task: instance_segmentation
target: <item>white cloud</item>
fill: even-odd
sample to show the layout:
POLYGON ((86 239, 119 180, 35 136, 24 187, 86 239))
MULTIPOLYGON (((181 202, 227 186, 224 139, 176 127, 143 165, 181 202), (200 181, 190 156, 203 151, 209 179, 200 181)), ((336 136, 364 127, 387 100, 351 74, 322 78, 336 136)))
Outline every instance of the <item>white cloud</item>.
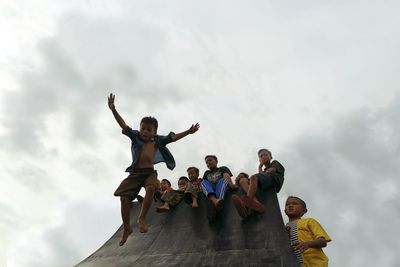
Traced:
POLYGON ((107 94, 116 93, 117 108, 128 124, 136 128, 142 116, 152 115, 159 119, 159 134, 183 131, 196 121, 201 122, 201 131, 169 146, 177 161, 177 169, 171 173, 162 165, 158 165, 160 178, 170 178, 174 184, 191 164, 205 171, 204 155, 213 153, 235 173, 242 171, 252 173, 257 167, 256 150, 267 146, 287 169, 286 181, 279 198, 282 203, 287 194, 302 195, 310 206, 309 215, 320 220, 334 240, 326 250, 333 266, 344 266, 351 253, 353 266, 396 266, 394 235, 387 234, 383 229, 396 229, 400 217, 392 213, 399 208, 394 200, 398 195, 399 147, 398 76, 398 4, 390 1, 384 5, 372 3, 323 3, 312 1, 277 4, 261 1, 251 5, 240 1, 220 2, 139 2, 107 1, 63 4, 50 2, 32 6, 21 0, 15 5, 8 4, 2 13, 2 33, 10 27, 17 29, 8 42, 0 42, 5 52, 0 58, 1 75, 0 154, 2 182, 0 188, 0 227, 5 233, 0 242, 6 244, 9 266, 43 266, 41 260, 47 258, 49 266, 69 266, 82 260, 102 244, 120 224, 118 200, 111 195, 124 176, 123 170, 130 163, 129 140, 122 135, 106 105, 107 94), (82 234, 83 224, 92 225, 97 218, 108 218, 95 226, 89 237, 82 234), (382 221, 383 227, 378 225, 379 218, 394 218, 382 221))

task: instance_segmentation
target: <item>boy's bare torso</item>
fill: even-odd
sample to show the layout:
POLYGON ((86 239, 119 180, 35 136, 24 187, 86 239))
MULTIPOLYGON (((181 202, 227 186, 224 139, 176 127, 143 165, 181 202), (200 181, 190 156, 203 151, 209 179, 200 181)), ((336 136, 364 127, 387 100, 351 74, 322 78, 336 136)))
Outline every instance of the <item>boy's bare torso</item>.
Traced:
POLYGON ((153 168, 154 166, 154 157, 156 150, 156 145, 155 141, 150 141, 145 143, 144 143, 142 147, 141 153, 137 162, 134 167, 137 168, 153 168))

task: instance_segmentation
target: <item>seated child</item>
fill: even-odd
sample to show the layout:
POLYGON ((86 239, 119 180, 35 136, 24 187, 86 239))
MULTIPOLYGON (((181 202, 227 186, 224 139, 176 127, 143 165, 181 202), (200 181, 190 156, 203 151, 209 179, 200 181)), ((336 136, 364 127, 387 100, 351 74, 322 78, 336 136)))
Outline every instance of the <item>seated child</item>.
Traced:
MULTIPOLYGON (((231 198, 234 205, 240 216, 244 219, 245 219, 251 214, 251 210, 246 207, 242 199, 243 196, 241 196, 234 194, 231 198)), ((238 174, 238 175, 235 179, 235 184, 241 189, 244 194, 247 194, 249 187, 249 175, 246 173, 242 172, 238 174)))
POLYGON ((250 179, 247 191, 247 194, 243 196, 240 200, 246 208, 250 209, 259 213, 265 213, 265 207, 256 197, 256 193, 259 188, 264 191, 268 190, 270 188, 274 188, 278 194, 283 184, 284 180, 284 174, 285 168, 276 160, 272 160, 272 155, 270 151, 266 149, 260 149, 258 152, 259 164, 258 173, 251 176, 250 179))
POLYGON ((189 181, 186 188, 185 193, 185 202, 191 205, 192 208, 197 208, 198 206, 198 200, 197 202, 199 191, 200 193, 200 187, 202 179, 199 179, 199 169, 195 167, 189 167, 187 170, 189 181))
MULTIPOLYGON (((185 190, 186 190, 187 184, 189 180, 187 177, 181 176, 178 181, 178 185, 179 189, 174 191, 171 187, 170 182, 169 184, 169 189, 166 190, 163 195, 161 199, 164 203, 162 206, 158 206, 156 209, 157 212, 167 212, 178 205, 181 201, 183 199, 185 190)), ((163 179, 165 180, 169 181, 167 179, 163 179)))
POLYGON ((203 178, 201 185, 202 190, 208 198, 207 207, 207 216, 210 221, 212 221, 217 217, 217 213, 221 211, 223 206, 225 195, 229 187, 234 190, 238 189, 238 185, 234 184, 231 178, 232 174, 228 167, 222 166, 218 168, 218 158, 214 155, 206 155, 205 160, 208 170, 204 173, 203 178))
POLYGON ((323 252, 322 248, 327 246, 327 242, 331 242, 331 239, 320 224, 315 219, 309 218, 301 218, 307 212, 306 203, 300 198, 293 196, 289 196, 286 201, 285 208, 285 212, 289 219, 289 221, 286 226, 288 231, 292 247, 298 260, 300 266, 309 267, 313 266, 324 267, 328 267, 328 258, 323 252))
POLYGON ((242 172, 238 174, 238 175, 235 179, 235 183, 243 192, 243 193, 247 194, 249 186, 249 175, 246 173, 242 172))

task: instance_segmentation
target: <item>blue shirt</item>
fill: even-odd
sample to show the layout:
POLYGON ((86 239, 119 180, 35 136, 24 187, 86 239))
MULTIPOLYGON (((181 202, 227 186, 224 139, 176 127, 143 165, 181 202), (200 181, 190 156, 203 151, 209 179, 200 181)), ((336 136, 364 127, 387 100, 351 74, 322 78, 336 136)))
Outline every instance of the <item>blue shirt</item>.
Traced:
MULTIPOLYGON (((160 162, 165 162, 168 169, 173 170, 176 164, 172 154, 166 146, 169 143, 173 142, 172 137, 175 134, 171 131, 167 136, 155 135, 154 140, 156 144, 156 150, 154 158, 153 163, 156 164, 160 162)), ((124 129, 123 128, 122 133, 127 136, 131 139, 131 143, 132 163, 126 170, 126 172, 133 172, 133 168, 134 164, 138 161, 144 142, 139 135, 139 131, 133 129, 128 127, 124 129)))

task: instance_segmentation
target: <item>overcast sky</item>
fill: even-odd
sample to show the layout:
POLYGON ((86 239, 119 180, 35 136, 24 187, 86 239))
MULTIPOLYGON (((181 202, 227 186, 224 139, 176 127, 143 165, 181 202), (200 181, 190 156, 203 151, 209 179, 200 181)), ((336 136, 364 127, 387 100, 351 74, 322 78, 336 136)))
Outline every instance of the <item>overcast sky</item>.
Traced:
POLYGON ((98 249, 120 227, 119 199, 112 194, 125 176, 124 170, 131 163, 130 140, 122 134, 107 106, 107 97, 110 92, 116 94, 116 108, 131 127, 138 128, 141 117, 151 115, 159 119, 159 134, 184 131, 195 121, 201 124, 200 131, 169 146, 178 164, 172 173, 162 164, 157 165, 159 177, 170 179, 176 187, 178 177, 186 174, 186 167, 194 165, 205 171, 204 155, 217 154, 220 165, 227 165, 235 175, 242 171, 253 173, 257 170, 257 149, 265 147, 286 167, 286 181, 278 197, 282 210, 287 195, 297 195, 307 202, 309 209, 307 216, 316 218, 333 239, 325 250, 333 267, 354 266, 400 266, 398 235, 400 222, 399 186, 400 160, 400 16, 400 1, 177 1, 30 1, 0 1, 0 267, 61 267, 74 265, 98 249))

